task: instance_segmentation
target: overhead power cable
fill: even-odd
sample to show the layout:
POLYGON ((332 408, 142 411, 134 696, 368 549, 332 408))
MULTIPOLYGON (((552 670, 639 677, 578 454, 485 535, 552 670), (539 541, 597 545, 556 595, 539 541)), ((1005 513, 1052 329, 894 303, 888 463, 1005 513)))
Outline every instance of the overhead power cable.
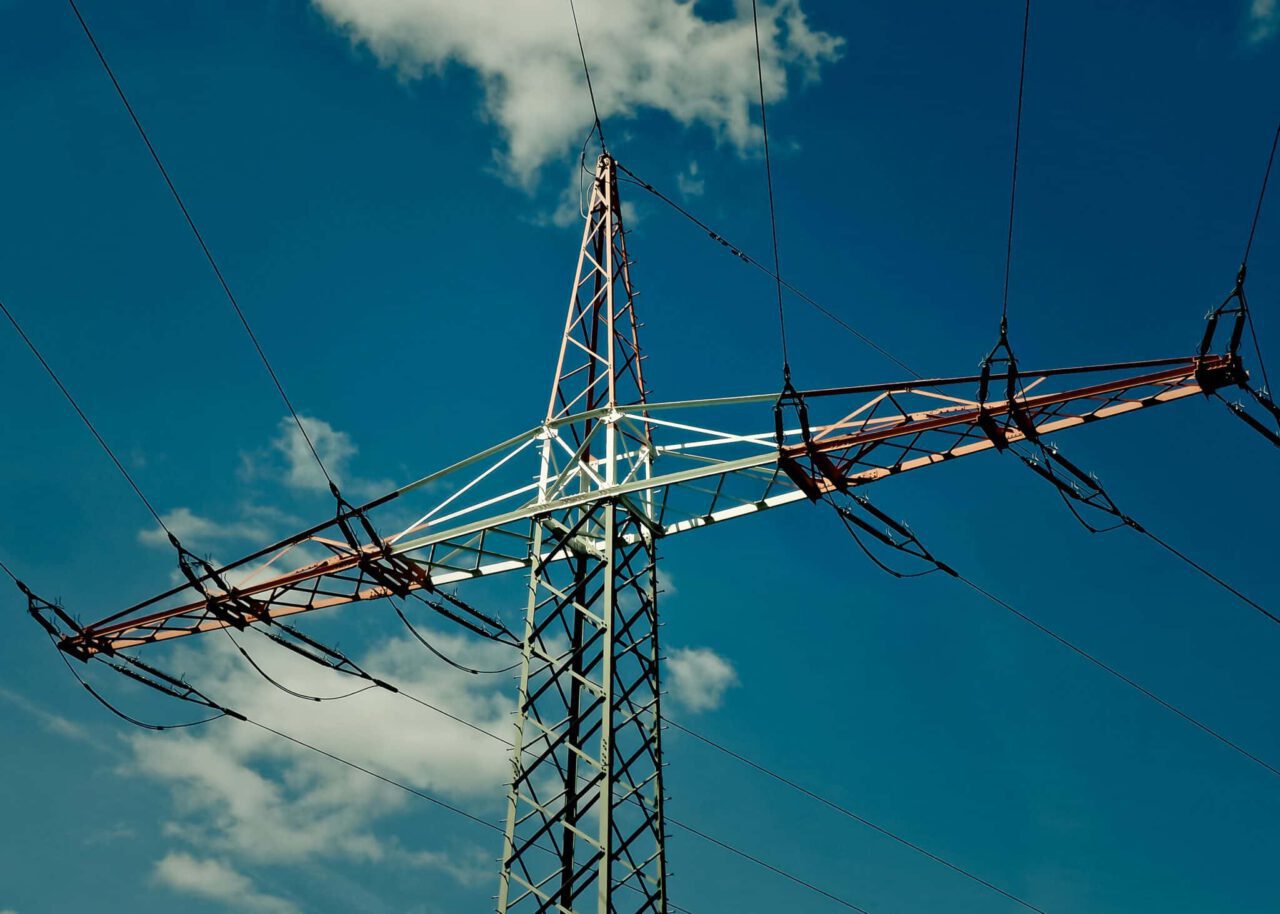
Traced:
MULTIPOLYGON (((1271 173, 1280 139, 1280 121, 1277 126, 1257 200, 1239 272, 1240 282, 1243 282, 1256 233, 1271 173)), ((1270 398, 1273 393, 1269 380, 1266 364, 1261 351, 1258 337, 1251 310, 1246 307, 1245 314, 1264 384, 1270 398)))
POLYGON ((166 534, 173 535, 160 515, 112 449, 85 413, 64 383, 3 301, 0 301, 0 309, 28 348, 61 392, 85 426, 157 523, 166 534))
POLYGON ((146 730, 156 732, 190 728, 210 723, 227 716, 226 711, 221 711, 207 718, 174 724, 156 724, 145 722, 123 711, 107 699, 81 676, 70 663, 63 652, 59 649, 56 640, 50 635, 50 640, 63 663, 69 672, 79 684, 98 703, 115 716, 133 725, 146 730))
POLYGON ((460 663, 445 654, 437 648, 412 624, 399 606, 395 602, 391 601, 392 608, 397 616, 412 636, 433 655, 448 665, 463 672, 474 675, 496 675, 512 671, 519 666, 519 662, 500 669, 479 669, 470 667, 460 663))
POLYGON ((1007 321, 1007 311, 1011 268, 1020 142, 1027 54, 1031 0, 1026 0, 1025 7, 1021 51, 1020 67, 1015 124, 1015 139, 1012 166, 1008 227, 1002 301, 1002 322, 1007 321))
POLYGON ((574 0, 569 0, 569 4, 586 82, 592 107, 595 129, 600 139, 602 151, 607 151, 607 147, 595 95, 590 71, 576 11, 574 0))
POLYGON ((962 575, 954 574, 959 581, 990 601, 1006 610, 1157 704, 1176 715, 1221 743, 1276 776, 1280 776, 1279 769, 1166 700, 1142 685, 1073 643, 1004 600, 962 575))
MULTIPOLYGON (((848 817, 1003 896, 1039 914, 1046 914, 1041 909, 963 868, 931 852, 884 827, 854 813, 841 805, 806 788, 761 764, 724 747, 698 732, 664 718, 664 722, 803 793, 848 817)), ((445 717, 508 748, 514 748, 514 744, 505 738, 381 678, 368 674, 373 680, 373 684, 350 694, 354 695, 378 686, 445 717)), ((396 613, 413 634, 445 662, 464 672, 472 673, 477 671, 455 662, 439 653, 417 631, 393 602, 396 613)), ((301 699, 313 701, 328 700, 296 692, 270 678, 237 642, 236 646, 249 662, 261 675, 278 688, 301 699)), ((509 667, 492 672, 506 672, 514 667, 509 667)), ((351 697, 346 695, 335 698, 351 697)))
POLYGON ((1224 579, 1146 528, 1135 523, 1129 524, 1156 544, 1211 581, 1243 602, 1274 623, 1280 624, 1280 617, 1263 606, 1224 579))
POLYGON ((70 6, 156 166, 213 271, 226 297, 234 310, 315 461, 332 488, 334 482, 312 439, 274 369, 223 273, 151 140, 148 135, 93 33, 74 0, 67 0, 70 6))
POLYGON ((783 285, 781 274, 774 190, 772 176, 771 158, 767 120, 767 111, 763 83, 763 69, 757 6, 756 0, 752 0, 752 10, 764 154, 774 265, 773 274, 775 278, 784 381, 786 385, 790 385, 790 370, 787 345, 787 336, 782 289, 783 285))
MULTIPOLYGON (((388 778, 364 767, 277 731, 243 715, 202 698, 199 703, 221 712, 210 719, 170 726, 147 724, 119 710, 91 687, 70 665, 63 655, 63 661, 77 681, 113 714, 131 723, 149 730, 165 730, 208 723, 222 716, 230 716, 252 724, 349 766, 475 821, 483 821, 422 792, 388 778)), ((668 816, 666 821, 818 894, 852 910, 865 911, 860 907, 781 868, 760 859, 728 843, 715 838, 683 822, 668 816)), ((401 695, 422 706, 437 712, 509 748, 515 748, 512 742, 478 725, 359 670, 359 674, 373 685, 401 695)), ((186 702, 194 699, 146 680, 108 661, 103 661, 139 681, 186 702)), ((311 700, 315 698, 284 689, 300 698, 311 700)), ((501 827, 485 822, 486 826, 502 832, 501 827)), ((125 655, 120 656, 131 663, 141 663, 125 655)), ((156 670, 144 666, 149 673, 157 674, 156 670)), ((49 635, 56 650, 58 642, 49 635)), ((179 681, 166 676, 172 683, 179 681)))
POLYGON ((1270 151, 1266 168, 1264 174, 1241 263, 1241 271, 1247 266, 1263 206, 1266 192, 1277 149, 1280 144, 1280 122, 1278 122, 1270 151))
MULTIPOLYGON (((245 722, 283 739, 351 768, 499 833, 504 833, 504 828, 416 788, 265 724, 238 712, 216 706, 220 713, 207 719, 174 725, 154 725, 143 722, 117 709, 90 686, 63 657, 68 669, 78 682, 112 713, 132 724, 150 730, 166 730, 205 724, 225 716, 245 722)), ((667 817, 669 823, 841 906, 865 914, 870 914, 865 909, 796 875, 682 821, 667 817)), ((416 702, 446 715, 509 747, 513 744, 501 737, 412 696, 397 690, 416 702)), ((671 909, 682 914, 692 914, 686 909, 669 903, 671 909)), ((635 888, 628 883, 621 883, 624 887, 635 888)))
MULTIPOLYGON (((871 914, 863 908, 800 877, 783 868, 770 863, 731 844, 667 815, 666 821, 670 824, 725 850, 843 907, 866 914, 871 914)), ((505 829, 450 805, 421 791, 387 777, 367 768, 266 726, 246 717, 247 722, 384 782, 409 792, 436 805, 458 814, 499 833, 505 833, 505 829)), ((465 721, 461 721, 509 747, 514 744, 465 721)), ((688 910, 669 904, 671 909, 689 914, 688 910)))
MULTIPOLYGON (((298 746, 304 748, 403 791, 492 831, 504 835, 505 831, 503 827, 466 811, 434 796, 358 763, 352 761, 308 742, 250 718, 244 718, 245 722, 298 746)), ((680 914, 693 914, 688 909, 668 902, 669 909, 680 914)), ((630 883, 621 883, 625 887, 638 892, 642 891, 630 883)), ((535 846, 549 853, 555 853, 551 849, 536 843, 535 846)))
POLYGON ((618 169, 626 174, 634 184, 651 194, 705 233, 710 238, 742 262, 754 267, 766 275, 780 282, 785 289, 829 319, 862 343, 917 379, 925 379, 922 375, 873 339, 850 324, 844 319, 780 276, 780 274, 729 241, 723 235, 671 197, 637 175, 622 162, 617 162, 618 169))
POLYGON ((667 816, 666 821, 676 827, 723 849, 737 856, 788 880, 847 909, 866 914, 871 914, 866 909, 821 888, 783 869, 750 854, 731 844, 667 816))
POLYGON ((1033 442, 1041 456, 1041 460, 1033 460, 1015 450, 1022 462, 1034 472, 1054 486, 1064 504, 1078 523, 1090 533, 1097 534, 1126 527, 1145 537, 1274 623, 1280 624, 1280 618, 1224 579, 1150 530, 1120 509, 1097 478, 1085 472, 1070 460, 1057 448, 1037 440, 1033 442), (1106 514, 1115 522, 1104 528, 1096 527, 1085 518, 1074 504, 1106 514))
MULTIPOLYGON (((1141 694, 1194 726, 1229 748, 1275 775, 1280 776, 1279 769, 1158 695, 1152 691, 1038 621, 943 562, 922 548, 908 554, 933 565, 1068 649, 1141 694)), ((842 518, 856 517, 850 509, 828 499, 829 503, 842 518)), ((893 548, 901 549, 890 536, 881 535, 881 541, 893 548)), ((866 505, 865 499, 859 503, 866 505)))
MULTIPOLYGON (((718 744, 693 730, 664 718, 664 722, 764 773, 796 789, 854 820, 939 863, 993 891, 1039 914, 1046 914, 1041 909, 934 853, 806 788, 768 768, 718 744)), ((385 688, 408 700, 443 716, 510 749, 515 747, 511 741, 473 722, 455 714, 394 684, 387 683, 385 688)), ((668 816, 668 821, 693 833, 697 831, 668 816)), ((469 668, 447 661, 464 671, 470 672, 469 668)), ((838 900, 856 910, 862 910, 839 898, 838 900)), ((815 890, 827 897, 834 897, 819 888, 815 890)), ((298 697, 310 700, 317 700, 310 696, 298 695, 298 697)), ((767 868, 774 869, 767 864, 760 863, 767 868)), ((708 837, 713 843, 721 843, 708 837)), ((802 884, 802 880, 792 879, 802 884)))
POLYGON ((966 869, 871 821, 840 804, 809 789, 780 773, 733 750, 714 740, 667 718, 667 725, 688 735, 710 747, 754 770, 765 775, 894 841, 936 862, 1031 911, 1046 914, 1043 910, 1030 902, 1007 891, 966 869))
POLYGON ((371 683, 346 693, 334 696, 317 696, 295 690, 285 685, 269 674, 259 664, 232 634, 230 626, 225 626, 221 629, 227 636, 246 662, 258 673, 261 678, 282 692, 298 699, 319 703, 346 699, 378 687, 377 683, 371 683))

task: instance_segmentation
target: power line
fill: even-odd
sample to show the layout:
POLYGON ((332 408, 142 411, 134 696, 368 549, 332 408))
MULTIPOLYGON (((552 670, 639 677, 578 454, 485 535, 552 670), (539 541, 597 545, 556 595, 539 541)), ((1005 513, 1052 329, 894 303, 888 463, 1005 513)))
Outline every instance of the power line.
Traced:
POLYGON ((1105 533, 1123 527, 1127 527, 1146 537, 1178 559, 1273 622, 1280 624, 1280 617, 1274 614, 1221 577, 1163 539, 1120 509, 1097 478, 1084 472, 1055 447, 1047 446, 1036 440, 1034 444, 1043 459, 1035 461, 1016 451, 1024 464, 1054 486, 1064 504, 1078 523, 1091 534, 1105 533), (1105 528, 1096 527, 1085 519, 1072 501, 1115 518, 1115 523, 1105 528), (1065 479, 1052 469, 1056 465, 1070 473, 1074 480, 1065 479), (1093 494, 1085 495, 1080 486, 1085 486, 1093 494))
POLYGON ((480 669, 469 667, 454 660, 437 648, 411 623, 402 610, 392 599, 390 603, 395 613, 408 631, 424 647, 432 654, 445 663, 458 670, 473 675, 496 675, 512 671, 519 666, 519 662, 500 669, 480 669))
POLYGON ((1242 259, 1241 269, 1242 273, 1247 265, 1260 217, 1271 171, 1276 154, 1277 148, 1280 144, 1280 122, 1278 122, 1272 144, 1249 232, 1247 241, 1242 259))
POLYGON ((1265 617, 1275 623, 1280 624, 1280 617, 1267 609, 1216 574, 1144 527, 1137 524, 1130 519, 1126 519, 1129 525, 1193 569, 1242 601, 1265 617))
POLYGON ((166 534, 173 535, 164 521, 130 474, 80 406, 44 356, 3 301, 0 301, 0 309, 29 349, 61 392, 86 427, 157 523, 166 534))
POLYGON ((825 805, 835 811, 942 865, 1000 895, 1038 914, 1046 914, 1042 909, 907 839, 873 822, 845 807, 807 788, 770 768, 735 751, 714 740, 667 718, 667 725, 682 732, 751 768, 825 805))
MULTIPOLYGON (((671 816, 666 816, 667 822, 705 840, 835 902, 847 908, 867 914, 864 909, 781 868, 760 859, 728 843, 713 837, 671 816)), ((436 712, 508 748, 514 749, 514 743, 499 735, 396 686, 378 679, 375 683, 390 691, 426 708, 436 712)), ((276 731, 271 730, 281 736, 386 782, 400 787, 437 804, 453 810, 475 821, 482 821, 421 792, 337 756, 276 731)), ((267 730, 272 729, 246 717, 246 721, 267 730)), ((502 831, 498 826, 485 822, 486 826, 502 831)), ((309 696, 298 695, 302 699, 317 700, 309 696)))
MULTIPOLYGON (((832 800, 806 788, 758 762, 752 760, 687 727, 664 718, 665 723, 828 806, 846 816, 943 865, 991 890, 1040 914, 1046 914, 1043 910, 963 868, 893 832, 851 811, 832 800)), ((383 688, 468 728, 508 748, 514 748, 514 743, 479 725, 415 695, 394 684, 376 678, 383 688)), ((308 695, 296 693, 270 679, 242 649, 246 659, 266 678, 279 688, 302 699, 316 701, 321 700, 308 695)), ((466 673, 472 670, 442 657, 447 662, 466 673)), ((411 631, 426 645, 425 640, 410 626, 411 631)), ((404 623, 409 624, 397 608, 397 613, 404 623)))
MULTIPOLYGON (((432 795, 298 738, 255 720, 245 717, 244 721, 278 737, 330 759, 399 789, 497 833, 504 834, 504 829, 498 825, 446 802, 432 795)), ((681 914, 693 914, 688 909, 669 903, 668 908, 681 914)), ((635 891, 642 891, 630 883, 619 884, 635 891)), ((542 845, 533 845, 549 853, 555 853, 542 845)))
POLYGON ((739 247, 729 242, 723 235, 675 200, 638 176, 621 161, 616 166, 629 177, 631 182, 645 190, 704 232, 714 241, 742 262, 754 267, 769 277, 781 282, 783 287, 832 321, 865 345, 905 371, 916 379, 924 379, 922 375, 873 339, 850 324, 834 312, 827 308, 739 247))
MULTIPOLYGON (((1043 910, 879 825, 806 788, 768 768, 719 744, 689 728, 664 718, 667 724, 794 788, 843 814, 954 871, 1039 914, 1046 914, 1043 910)), ((408 700, 443 716, 510 749, 514 748, 513 742, 479 725, 415 695, 396 685, 388 683, 383 686, 408 700)), ((727 849, 801 884, 856 910, 862 909, 788 874, 733 848, 727 849)), ((666 821, 717 844, 723 843, 669 816, 666 821)))
MULTIPOLYGON (((916 551, 909 551, 906 544, 895 541, 891 536, 877 534, 878 538, 889 547, 932 565, 961 582, 973 590, 1122 682, 1276 776, 1280 776, 1280 770, 1153 692, 1017 608, 1007 601, 997 596, 934 556, 913 537, 912 544, 920 548, 916 551)), ((842 519, 854 516, 851 510, 829 499, 828 502, 842 519)), ((884 513, 874 509, 873 514, 883 521, 888 520, 884 513)), ((870 508, 865 499, 859 501, 864 508, 870 508)), ((871 530, 870 525, 860 524, 871 530)), ((902 529, 907 529, 902 525, 896 525, 902 529)))
POLYGON ((593 112, 595 130, 599 134, 602 151, 607 151, 605 139, 592 82, 591 76, 576 12, 575 0, 569 0, 569 4, 582 63, 593 112))
POLYGON ((1098 658, 1084 650, 1006 601, 987 590, 966 577, 953 571, 953 576, 970 588, 990 601, 1008 611, 1023 621, 1143 695, 1276 776, 1280 776, 1280 770, 1156 694, 1098 658))
POLYGON ((831 893, 781 868, 767 862, 723 841, 668 816, 665 821, 758 866, 768 870, 812 892, 828 899, 843 907, 864 914, 871 914, 867 910, 841 897, 831 893))
MULTIPOLYGON (((1280 122, 1278 122, 1259 193, 1238 275, 1238 285, 1242 285, 1260 217, 1277 148, 1280 143, 1280 122)), ((1260 346, 1251 311, 1246 304, 1244 312, 1265 386, 1269 393, 1271 389, 1265 361, 1260 346)), ((1243 291, 1241 291, 1241 298, 1243 303, 1243 291)))
POLYGON ((354 762, 246 716, 245 722, 283 739, 365 774, 487 828, 501 832, 501 828, 493 823, 465 811, 425 792, 354 762))
POLYGON ((261 678, 282 692, 298 699, 319 703, 346 699, 378 687, 377 683, 372 683, 343 694, 334 696, 317 696, 295 690, 285 685, 267 673, 232 634, 230 626, 223 626, 222 630, 248 664, 258 673, 261 678))
POLYGON ((70 6, 159 171, 235 312, 315 460, 331 487, 335 484, 283 386, 218 264, 158 153, 107 60, 104 53, 74 0, 67 0, 70 6))
POLYGON ((763 70, 757 7, 756 0, 752 0, 752 10, 762 130, 767 184, 774 265, 773 275, 776 281, 777 304, 783 365, 784 382, 790 385, 790 370, 787 346, 787 338, 783 298, 774 190, 773 186, 770 147, 767 123, 766 104, 763 83, 763 70))
MULTIPOLYGON (((173 724, 160 725, 142 721, 121 710, 108 700, 89 683, 79 673, 70 663, 51 633, 45 632, 67 670, 83 689, 103 707, 115 716, 139 728, 155 732, 161 732, 178 729, 192 728, 203 725, 228 716, 224 709, 218 709, 218 713, 207 718, 173 724)), ((118 667, 113 667, 122 672, 118 667)))
POLYGON ((1011 268, 1015 210, 1023 103, 1031 0, 1026 0, 1025 6, 1017 105, 1015 124, 1015 139, 1012 169, 1008 227, 1002 302, 1002 324, 1007 321, 1007 310, 1011 268))

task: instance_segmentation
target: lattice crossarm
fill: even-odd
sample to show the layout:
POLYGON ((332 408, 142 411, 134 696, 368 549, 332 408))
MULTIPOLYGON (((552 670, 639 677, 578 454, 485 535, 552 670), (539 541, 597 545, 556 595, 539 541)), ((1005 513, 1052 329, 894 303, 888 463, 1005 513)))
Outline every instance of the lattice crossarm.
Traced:
MULTIPOLYGON (((368 513, 375 522, 412 498, 418 501, 412 522, 393 518, 382 523, 400 531, 377 542, 355 548, 333 520, 217 570, 240 597, 252 599, 268 620, 388 597, 390 573, 404 594, 531 567, 530 522, 569 515, 610 499, 632 518, 621 539, 656 539, 755 514, 842 487, 862 485, 901 473, 997 448, 988 416, 1006 445, 1026 438, 1028 427, 1043 436, 1189 397, 1245 376, 1236 357, 1211 356, 1022 373, 1015 403, 973 401, 971 377, 804 392, 812 423, 807 444, 801 428, 786 428, 780 449, 773 430, 774 394, 639 404, 555 419, 379 500, 368 513), (539 488, 524 459, 568 428, 581 428, 596 418, 593 438, 608 424, 619 429, 613 459, 623 466, 643 464, 642 470, 617 474, 615 483, 606 485, 602 452, 594 456, 582 447, 550 447, 559 461, 547 471, 562 484, 539 488), (283 573, 274 570, 311 551, 325 555, 283 573), (586 484, 567 484, 579 468, 588 471, 586 484), (1065 379, 1089 383, 1050 391, 1065 379)), ((214 630, 225 625, 202 595, 189 588, 178 588, 89 626, 66 644, 82 651, 105 642, 118 649, 214 630)), ((563 562, 567 550, 539 553, 542 562, 563 562)))

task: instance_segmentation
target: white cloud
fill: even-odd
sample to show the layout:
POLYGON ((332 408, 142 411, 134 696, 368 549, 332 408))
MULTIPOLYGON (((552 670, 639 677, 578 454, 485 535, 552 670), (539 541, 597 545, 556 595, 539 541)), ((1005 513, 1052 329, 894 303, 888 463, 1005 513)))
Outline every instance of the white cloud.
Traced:
MULTIPOLYGON (((186 507, 179 507, 162 515, 165 524, 181 542, 196 550, 207 544, 232 540, 249 540, 255 542, 264 542, 269 536, 270 532, 261 522, 246 520, 222 523, 196 514, 186 507)), ((155 526, 139 530, 138 539, 143 544, 168 548, 170 544, 164 531, 155 526)))
MULTIPOLYGON (((383 65, 395 69, 403 79, 417 79, 456 63, 476 72, 483 86, 485 113, 499 127, 506 141, 505 162, 519 183, 531 183, 541 165, 575 151, 593 122, 569 10, 561 0, 468 0, 312 0, 315 5, 357 44, 369 48, 383 65)), ((732 16, 716 21, 703 18, 690 0, 630 0, 626 3, 580 2, 578 13, 602 119, 631 117, 643 110, 662 111, 684 126, 702 125, 741 151, 754 148, 759 138, 752 107, 759 100, 750 3, 737 0, 732 16)), ((765 95, 771 104, 787 96, 791 70, 808 81, 816 78, 822 65, 838 58, 844 40, 809 27, 800 0, 781 0, 760 6, 765 95)))
POLYGON ((699 176, 699 167, 697 161, 691 161, 686 171, 677 175, 676 183, 679 193, 686 198, 701 196, 705 190, 705 179, 699 176))
MULTIPOLYGON (((377 834, 376 823, 417 801, 408 794, 246 723, 223 721, 209 727, 180 734, 137 734, 130 739, 132 758, 121 773, 129 777, 146 776, 170 787, 176 816, 165 826, 170 836, 221 857, 249 865, 298 865, 322 859, 416 866, 442 870, 462 882, 471 882, 481 870, 474 856, 451 841, 447 849, 409 849, 377 834)), ((497 809, 509 771, 508 748, 441 715, 381 690, 372 690, 342 701, 314 704, 289 697, 250 671, 225 638, 215 638, 185 658, 184 667, 202 670, 197 682, 217 701, 312 744, 416 788, 475 809, 497 809)), ((386 640, 359 660, 365 668, 421 698, 505 738, 510 736, 513 689, 508 676, 471 676, 450 668, 407 639, 386 640)), ((324 696, 349 691, 360 683, 309 662, 251 633, 236 635, 270 675, 297 691, 324 696)), ((508 647, 423 628, 437 647, 460 662, 482 668, 505 667, 513 658, 508 647)))
POLYGON ((1246 25, 1248 43, 1255 45, 1263 43, 1274 37, 1280 29, 1280 4, 1275 0, 1252 0, 1248 11, 1246 25))
MULTIPOLYGON (((298 425, 291 416, 284 416, 278 421, 276 434, 265 448, 241 454, 241 479, 246 482, 265 481, 284 484, 287 488, 300 492, 328 494, 329 485, 298 425)), ((337 483, 345 496, 362 499, 384 494, 393 487, 393 483, 385 479, 365 479, 351 473, 351 461, 360 450, 349 434, 316 417, 300 415, 299 419, 325 467, 337 483)), ((260 507, 253 509, 264 518, 268 509, 260 507)))
POLYGON ((199 859, 183 852, 170 852, 156 864, 152 875, 156 882, 175 891, 193 895, 209 900, 225 902, 239 910, 255 911, 264 914, 298 914, 300 908, 285 899, 259 892, 250 879, 221 861, 210 859, 199 859))
POLYGON ((667 679, 671 696, 688 710, 695 713, 718 708, 722 703, 725 692, 739 681, 736 671, 728 661, 709 648, 677 648, 669 652, 666 664, 667 679))
MULTIPOLYGON (((285 483, 292 488, 322 492, 328 490, 328 483, 301 431, 291 417, 284 417, 279 421, 277 437, 270 444, 285 460, 285 483)), ((330 423, 314 417, 300 416, 299 419, 317 453, 331 474, 338 480, 345 474, 350 459, 357 454, 358 449, 347 433, 335 429, 330 423)))

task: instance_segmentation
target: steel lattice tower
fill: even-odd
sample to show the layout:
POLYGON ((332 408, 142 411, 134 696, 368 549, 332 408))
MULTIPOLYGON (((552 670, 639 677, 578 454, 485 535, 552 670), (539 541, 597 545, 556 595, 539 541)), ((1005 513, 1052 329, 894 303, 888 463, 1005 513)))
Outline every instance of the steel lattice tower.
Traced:
MULTIPOLYGON (((1012 450, 1071 499, 1093 501, 1090 478, 1056 454, 1047 436, 1239 386, 1272 409, 1270 398, 1252 389, 1237 349, 1244 313, 1216 311, 1197 354, 1027 372, 1009 360, 998 373, 810 390, 656 402, 647 399, 614 160, 606 155, 597 164, 549 405, 542 421, 503 441, 357 507, 339 496, 334 517, 217 568, 176 543, 184 582, 84 626, 60 606, 29 593, 29 610, 66 654, 82 661, 98 660, 170 696, 243 717, 132 655, 165 641, 226 628, 258 628, 276 641, 337 671, 389 687, 293 627, 291 616, 396 599, 522 650, 518 718, 498 896, 498 914, 667 914, 656 542, 785 506, 853 496, 865 486, 965 457, 1012 450), (528 573, 523 636, 461 598, 454 586, 512 572, 528 573), (1211 352, 1219 312, 1236 321, 1226 352, 1211 352), (1054 471, 1018 450, 1036 448, 1054 471)), ((911 537, 877 511, 871 518, 911 537)))
MULTIPOLYGON (((650 498, 620 496, 599 498, 551 512, 532 520, 528 601, 515 743, 498 902, 498 912, 624 912, 666 914, 666 904, 655 537, 660 531, 650 498)), ((619 404, 633 408, 646 398, 615 164, 606 154, 598 161, 540 452, 538 501, 551 504, 565 494, 591 495, 625 480, 650 478, 653 446, 645 425, 637 429, 622 421, 619 404), (558 434, 573 443, 574 455, 561 472, 553 466, 552 423, 578 414, 579 418, 558 427, 558 434)))

